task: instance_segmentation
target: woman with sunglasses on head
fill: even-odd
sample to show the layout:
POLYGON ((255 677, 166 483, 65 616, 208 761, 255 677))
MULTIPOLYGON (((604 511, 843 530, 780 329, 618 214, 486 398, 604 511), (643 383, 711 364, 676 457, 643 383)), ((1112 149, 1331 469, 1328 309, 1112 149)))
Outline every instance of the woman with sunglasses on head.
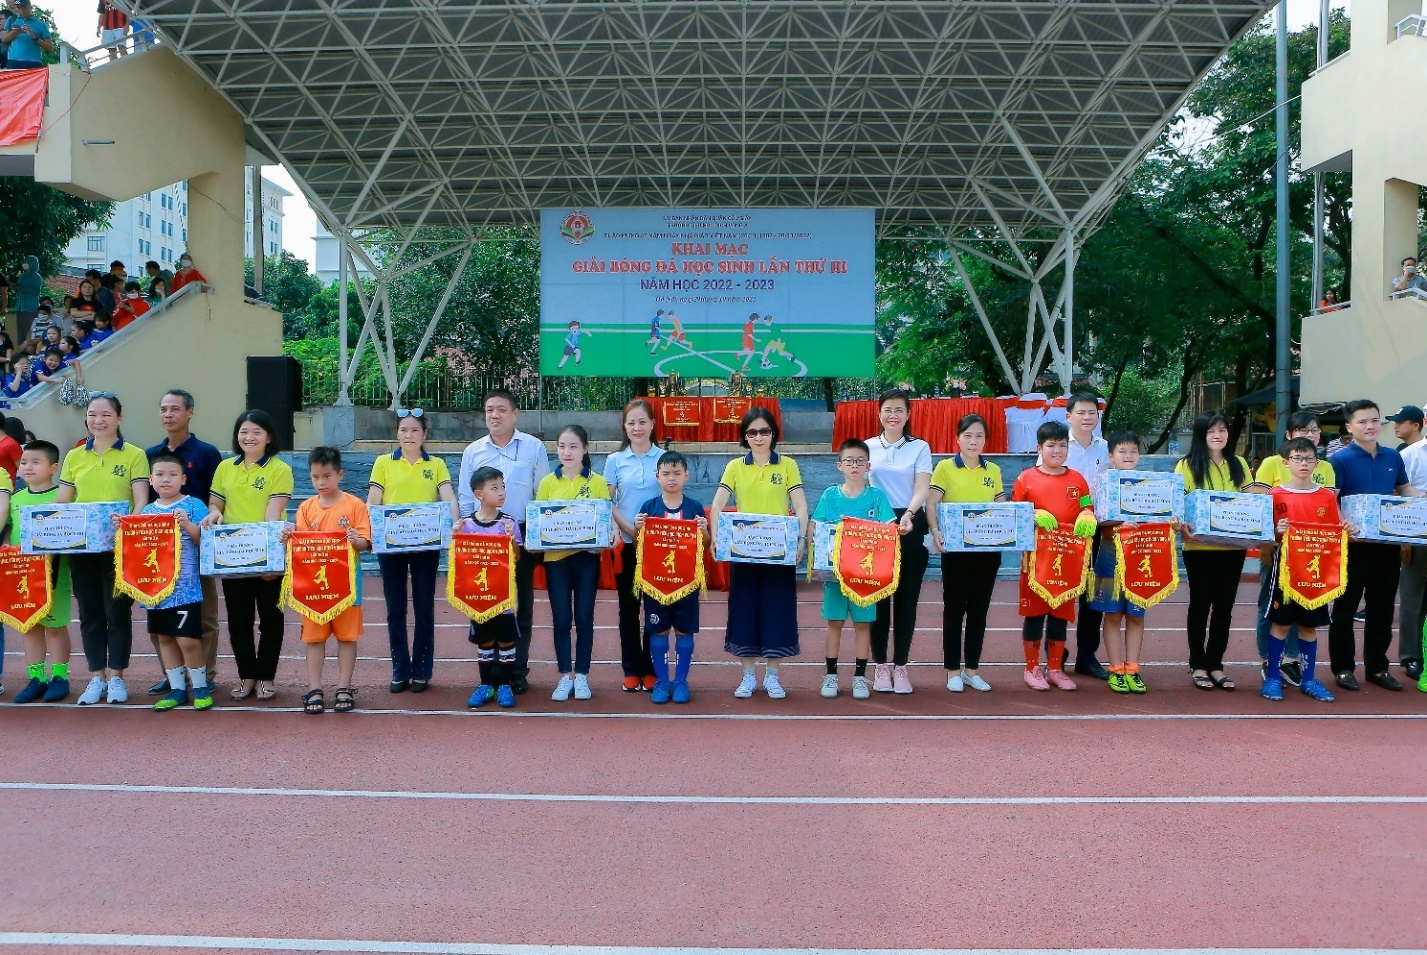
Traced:
MULTIPOLYGON (((414 693, 426 691, 432 676, 434 653, 434 607, 437 572, 441 553, 440 549, 377 554, 387 611, 387 625, 392 662, 391 693, 399 693, 409 688, 414 693), (411 603, 414 620, 413 640, 408 644, 406 620, 408 574, 411 581, 411 603)), ((368 505, 408 505, 444 502, 451 510, 454 523, 460 522, 457 500, 446 462, 423 449, 428 427, 422 408, 398 410, 397 450, 378 456, 371 471, 367 501, 368 505)))
POLYGON ((871 458, 870 484, 884 492, 892 506, 901 528, 901 556, 897 590, 893 595, 877 603, 877 615, 871 626, 871 649, 874 666, 873 691, 909 694, 913 691, 907 672, 911 644, 916 626, 918 598, 930 555, 924 543, 929 530, 925 508, 933 469, 929 443, 913 436, 910 425, 910 400, 908 392, 900 388, 883 392, 878 401, 881 432, 867 441, 871 458), (889 630, 892 636, 892 660, 888 660, 889 630))
POLYGON ((656 475, 658 461, 663 452, 658 446, 652 404, 642 398, 629 401, 622 413, 623 440, 619 449, 607 457, 603 472, 614 506, 613 516, 623 538, 623 549, 616 589, 618 603, 622 666, 624 677, 622 689, 626 692, 652 691, 656 684, 648 643, 644 636, 641 598, 634 588, 636 518, 644 504, 662 493, 656 475))
MULTIPOLYGON (((725 649, 742 662, 742 679, 734 694, 737 699, 750 698, 757 687, 756 662, 761 656, 767 664, 763 688, 773 700, 787 696, 780 683, 778 669, 781 659, 800 654, 797 613, 796 566, 736 562, 731 565, 725 649)), ((712 503, 709 520, 713 523, 732 497, 739 512, 785 516, 792 512, 798 519, 797 561, 802 562, 807 541, 809 515, 799 469, 794 459, 775 452, 780 430, 770 411, 755 405, 743 416, 740 443, 749 453, 727 464, 712 503)))

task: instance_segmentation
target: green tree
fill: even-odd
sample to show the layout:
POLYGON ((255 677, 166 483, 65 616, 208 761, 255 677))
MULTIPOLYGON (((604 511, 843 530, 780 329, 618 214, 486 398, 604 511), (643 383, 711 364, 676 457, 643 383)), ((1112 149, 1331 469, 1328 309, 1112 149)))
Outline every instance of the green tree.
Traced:
MULTIPOLYGON (((324 292, 321 281, 309 272, 308 263, 284 249, 279 255, 265 257, 263 297, 283 314, 284 335, 286 339, 304 338, 311 331, 309 306, 313 298, 324 292)), ((254 279, 254 262, 249 257, 245 262, 245 283, 252 286, 254 279)))
POLYGON ((54 275, 65 262, 65 250, 70 241, 81 234, 89 223, 107 225, 113 214, 114 203, 84 200, 29 178, 0 177, 0 270, 13 277, 25 255, 35 255, 39 261, 41 276, 54 275))

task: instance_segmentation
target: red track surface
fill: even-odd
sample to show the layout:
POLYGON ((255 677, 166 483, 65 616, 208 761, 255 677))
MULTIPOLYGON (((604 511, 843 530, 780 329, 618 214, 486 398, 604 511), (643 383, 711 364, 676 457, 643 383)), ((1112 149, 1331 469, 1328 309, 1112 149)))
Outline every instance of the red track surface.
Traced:
MULTIPOLYGON (((367 798, 374 792, 775 797, 1423 797, 1427 719, 1343 719, 1422 714, 1427 696, 1367 689, 1321 706, 1296 695, 1278 706, 1257 699, 1257 665, 1231 667, 1238 693, 1194 691, 1185 678, 1182 601, 1151 611, 1147 663, 1150 695, 1123 699, 1084 679, 1079 693, 1034 693, 1020 684, 1012 586, 999 585, 986 658, 993 693, 947 694, 939 665, 914 667, 915 695, 859 702, 818 698, 822 636, 814 587, 803 592, 803 665, 785 669, 786 701, 732 699, 736 675, 712 626, 701 638, 693 705, 659 708, 618 690, 618 662, 596 664, 592 702, 551 703, 554 665, 535 663, 533 688, 514 712, 464 713, 475 668, 456 615, 439 613, 436 684, 425 696, 388 694, 385 641, 378 588, 369 580, 359 714, 310 719, 292 711, 303 679, 293 625, 276 704, 220 710, 153 714, 142 707, 3 707, 4 781, 356 791, 358 796, 12 789, 2 794, 0 932, 94 932, 509 943, 758 947, 1421 947, 1427 939, 1420 888, 1427 884, 1426 803, 876 805, 482 801, 367 798), (716 719, 528 719, 534 713, 702 715, 716 719), (899 719, 945 715, 1113 717, 1047 721, 899 719), (835 720, 721 719, 728 716, 843 715, 835 720), (1250 718, 1156 720, 1199 713, 1250 718), (1252 719, 1300 712, 1323 719, 1252 719), (461 710, 459 718, 411 710, 461 710)), ((939 592, 928 584, 913 659, 939 664, 939 592)), ((612 597, 602 593, 595 660, 618 661, 612 597)), ((1229 659, 1254 661, 1251 606, 1241 605, 1229 659)), ((548 608, 538 595, 534 658, 549 660, 548 608)), ((129 679, 137 700, 157 668, 152 659, 138 659, 129 679)), ((8 658, 13 693, 20 659, 8 658)))

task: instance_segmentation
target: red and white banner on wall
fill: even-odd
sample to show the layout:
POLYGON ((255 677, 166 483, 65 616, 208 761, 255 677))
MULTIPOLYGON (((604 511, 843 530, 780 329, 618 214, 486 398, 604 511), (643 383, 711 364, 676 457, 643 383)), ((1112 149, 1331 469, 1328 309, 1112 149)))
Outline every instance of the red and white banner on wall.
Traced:
POLYGON ((0 71, 0 146, 8 146, 37 139, 41 128, 49 74, 48 68, 27 70, 0 71))

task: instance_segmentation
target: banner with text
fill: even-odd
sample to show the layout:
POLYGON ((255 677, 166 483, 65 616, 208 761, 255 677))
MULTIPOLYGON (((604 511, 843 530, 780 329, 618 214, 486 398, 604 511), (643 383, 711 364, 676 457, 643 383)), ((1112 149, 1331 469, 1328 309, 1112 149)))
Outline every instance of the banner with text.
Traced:
POLYGON ((867 209, 792 210, 543 209, 542 214, 540 373, 547 375, 727 377, 735 372, 764 377, 865 377, 875 373, 874 211, 867 209))

